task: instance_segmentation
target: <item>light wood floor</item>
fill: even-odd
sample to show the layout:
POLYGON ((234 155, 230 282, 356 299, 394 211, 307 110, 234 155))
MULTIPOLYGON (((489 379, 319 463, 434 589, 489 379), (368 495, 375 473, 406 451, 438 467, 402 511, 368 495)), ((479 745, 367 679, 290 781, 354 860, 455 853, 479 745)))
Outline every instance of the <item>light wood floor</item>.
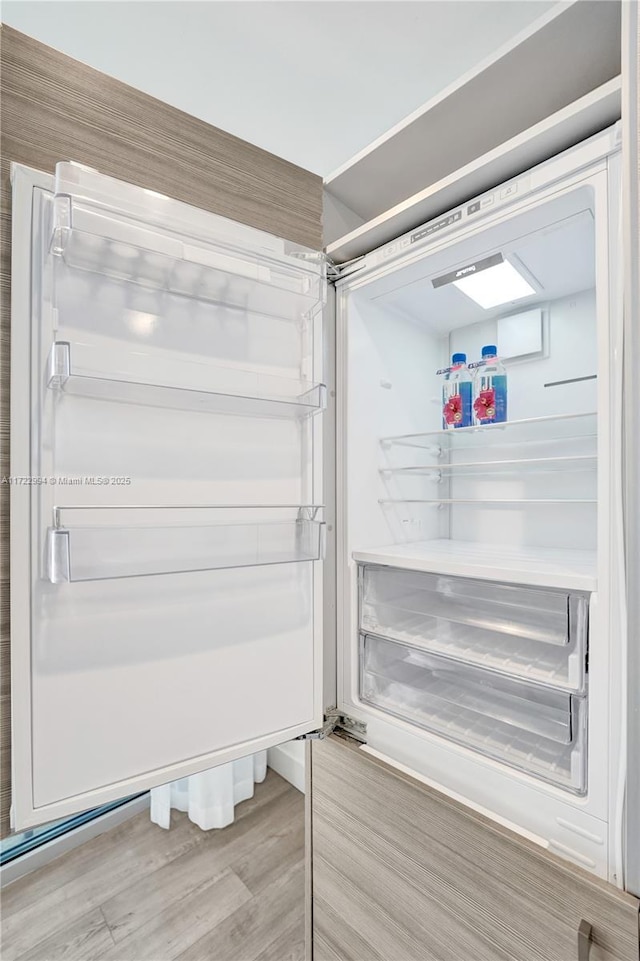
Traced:
POLYGON ((2 894, 2 961, 277 961, 302 961, 304 954, 304 797, 270 769, 264 783, 256 786, 255 797, 237 807, 235 824, 220 831, 201 832, 184 814, 172 812, 172 828, 167 832, 152 824, 146 811, 5 888, 2 894))

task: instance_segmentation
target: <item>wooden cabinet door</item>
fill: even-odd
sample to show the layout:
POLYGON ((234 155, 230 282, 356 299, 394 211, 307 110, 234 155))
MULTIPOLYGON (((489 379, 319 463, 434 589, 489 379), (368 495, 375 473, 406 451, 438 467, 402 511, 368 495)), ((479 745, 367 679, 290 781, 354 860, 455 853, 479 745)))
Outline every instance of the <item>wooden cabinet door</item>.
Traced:
POLYGON ((356 742, 334 736, 323 742, 314 742, 311 751, 311 790, 307 800, 311 829, 311 944, 313 961, 629 961, 639 961, 637 900, 405 774, 362 752, 356 742), (578 933, 582 920, 591 926, 590 939, 579 952, 578 933))

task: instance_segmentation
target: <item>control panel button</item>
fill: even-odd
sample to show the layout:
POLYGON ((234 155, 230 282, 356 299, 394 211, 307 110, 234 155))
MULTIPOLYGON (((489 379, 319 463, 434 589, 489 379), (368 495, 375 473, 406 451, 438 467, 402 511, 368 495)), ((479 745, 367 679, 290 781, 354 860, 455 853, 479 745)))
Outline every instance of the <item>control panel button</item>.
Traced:
POLYGON ((505 199, 517 194, 518 186, 516 182, 507 186, 501 190, 500 197, 501 199, 505 199))

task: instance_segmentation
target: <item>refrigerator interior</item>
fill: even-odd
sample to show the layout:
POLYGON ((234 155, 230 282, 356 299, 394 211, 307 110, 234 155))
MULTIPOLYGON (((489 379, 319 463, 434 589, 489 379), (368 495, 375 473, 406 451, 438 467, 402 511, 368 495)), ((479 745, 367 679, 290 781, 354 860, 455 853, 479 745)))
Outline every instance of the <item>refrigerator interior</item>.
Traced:
POLYGON ((324 263, 316 253, 71 164, 59 164, 53 194, 41 192, 34 211, 30 395, 32 426, 30 474, 52 479, 31 490, 31 653, 28 665, 34 806, 49 815, 95 802, 96 787, 115 797, 131 791, 131 779, 144 775, 146 787, 279 742, 316 725, 321 717, 317 661, 321 647, 320 560, 324 550, 321 475, 322 350, 322 305, 325 294, 324 263))
MULTIPOLYGON (((426 732, 467 749, 459 759, 476 754, 496 769, 549 789, 556 798, 594 797, 588 778, 590 753, 606 770, 606 746, 589 719, 606 717, 606 684, 590 685, 588 663, 607 666, 605 619, 593 605, 598 585, 598 499, 602 497, 608 454, 598 431, 598 411, 608 380, 608 344, 605 225, 596 238, 597 189, 592 181, 493 219, 492 225, 433 242, 429 250, 344 287, 342 305, 346 429, 343 464, 345 499, 344 566, 349 582, 344 595, 343 709, 365 717, 375 739, 379 717, 399 719, 402 730, 426 732), (486 344, 496 344, 509 378, 507 423, 442 430, 442 370, 457 351, 475 363, 486 344), (531 295, 486 310, 450 282, 435 287, 433 281, 498 253, 511 263, 533 288, 531 295)), ((603 815, 606 799, 590 809, 603 815)))
POLYGON ((591 189, 584 187, 527 211, 387 274, 348 294, 348 509, 350 550, 406 546, 408 558, 420 543, 439 539, 487 548, 502 544, 513 553, 538 548, 585 552, 582 561, 592 560, 596 549, 598 336, 596 322, 595 259, 595 225, 591 189), (442 377, 435 372, 449 365, 453 352, 464 351, 469 362, 478 361, 483 344, 496 344, 503 357, 502 339, 516 357, 504 359, 508 377, 508 421, 503 425, 442 431, 442 377), (486 311, 452 284, 434 289, 432 279, 498 251, 524 267, 536 290, 536 294, 486 311))

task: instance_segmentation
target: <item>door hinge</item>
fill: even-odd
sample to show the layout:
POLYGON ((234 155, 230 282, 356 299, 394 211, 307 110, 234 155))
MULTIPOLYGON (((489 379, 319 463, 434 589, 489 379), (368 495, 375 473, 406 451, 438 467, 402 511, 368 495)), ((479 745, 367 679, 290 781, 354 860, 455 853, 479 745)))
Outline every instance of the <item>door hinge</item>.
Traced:
POLYGON ((327 257, 326 259, 327 279, 330 282, 334 281, 338 279, 340 275, 340 270, 339 266, 334 263, 331 259, 327 257))
POLYGON ((307 733, 299 736, 294 740, 322 740, 328 737, 337 729, 343 730, 352 736, 362 741, 366 740, 366 724, 341 713, 337 711, 329 710, 324 717, 324 722, 322 728, 307 733))
POLYGON ((327 258, 327 277, 328 281, 333 283, 337 282, 340 278, 349 274, 360 268, 363 264, 365 260, 365 256, 363 255, 341 264, 336 264, 327 258))

